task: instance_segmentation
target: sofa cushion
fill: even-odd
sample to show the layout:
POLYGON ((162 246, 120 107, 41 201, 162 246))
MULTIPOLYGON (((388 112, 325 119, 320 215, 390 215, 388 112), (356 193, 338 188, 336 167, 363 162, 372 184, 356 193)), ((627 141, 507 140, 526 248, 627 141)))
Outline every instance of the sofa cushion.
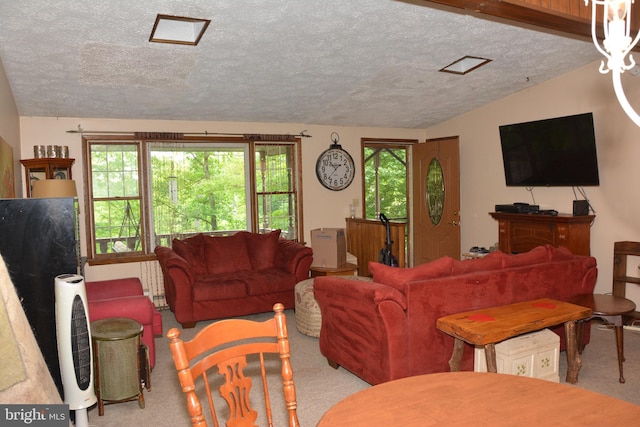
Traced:
POLYGON ((569 260, 573 258, 574 254, 567 248, 562 246, 560 247, 554 247, 550 246, 549 249, 551 256, 551 260, 556 261, 569 260))
POLYGON ((550 259, 549 250, 546 246, 538 246, 527 252, 522 253, 518 254, 508 255, 508 254, 503 257, 503 268, 511 267, 526 266, 534 264, 537 264, 548 261, 550 259))
POLYGON ((172 249, 180 256, 186 260, 188 264, 192 267, 193 273, 197 275, 206 273, 206 266, 204 252, 205 254, 204 244, 205 236, 201 233, 192 237, 181 239, 174 238, 172 242, 172 249))
POLYGON ((251 265, 245 241, 245 235, 242 233, 237 233, 233 235, 225 236, 205 237, 205 255, 206 273, 212 275, 235 272, 241 270, 247 270, 251 269, 251 265))
POLYGON ((247 290, 246 283, 242 280, 237 278, 235 274, 230 273, 226 274, 221 274, 214 276, 209 276, 205 275, 196 278, 193 285, 193 302, 230 299, 239 298, 247 297, 247 290))
POLYGON ((480 271, 501 269, 503 261, 503 253, 499 251, 494 251, 482 257, 465 260, 454 260, 451 273, 453 275, 465 274, 480 271))
POLYGON ((373 275, 373 281, 390 286, 402 291, 406 282, 439 277, 451 274, 453 263, 453 258, 446 256, 412 268, 402 268, 392 267, 379 263, 373 262, 369 262, 368 266, 373 275))
POLYGON ((254 272, 240 272, 240 278, 247 283, 248 296, 264 295, 279 292, 288 291, 292 292, 297 282, 296 277, 279 269, 273 268, 260 271, 259 273, 254 272))
POLYGON ((259 270, 273 268, 275 265, 276 250, 278 245, 278 240, 282 231, 278 229, 266 234, 262 234, 243 232, 245 239, 251 266, 255 270, 259 270))

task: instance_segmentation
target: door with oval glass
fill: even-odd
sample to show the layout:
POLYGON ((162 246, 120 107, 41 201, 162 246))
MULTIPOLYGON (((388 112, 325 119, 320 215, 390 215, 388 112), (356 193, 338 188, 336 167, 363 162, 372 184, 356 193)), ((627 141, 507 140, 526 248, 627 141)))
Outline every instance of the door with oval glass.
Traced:
POLYGON ((412 218, 414 266, 428 262, 443 256, 449 256, 455 259, 460 259, 460 174, 459 143, 458 136, 428 140, 424 143, 413 145, 412 150, 413 213, 412 218))

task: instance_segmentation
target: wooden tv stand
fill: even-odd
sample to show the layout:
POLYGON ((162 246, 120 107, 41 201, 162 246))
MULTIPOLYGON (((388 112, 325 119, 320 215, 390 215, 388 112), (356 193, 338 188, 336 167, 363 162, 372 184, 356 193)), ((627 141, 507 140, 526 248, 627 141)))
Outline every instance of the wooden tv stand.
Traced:
POLYGON ((565 246, 574 254, 581 255, 590 255, 590 227, 595 217, 594 215, 576 216, 565 214, 554 215, 519 214, 500 212, 490 212, 491 216, 498 221, 499 235, 499 250, 509 254, 526 252, 540 245, 565 246))

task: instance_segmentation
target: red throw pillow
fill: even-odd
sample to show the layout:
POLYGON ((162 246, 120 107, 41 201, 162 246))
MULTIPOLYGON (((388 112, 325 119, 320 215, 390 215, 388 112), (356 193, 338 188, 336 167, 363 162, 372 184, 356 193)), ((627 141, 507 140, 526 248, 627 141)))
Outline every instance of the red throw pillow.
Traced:
POLYGON ((431 262, 420 265, 412 268, 401 268, 391 267, 380 263, 372 262, 368 262, 369 270, 372 272, 374 281, 383 284, 391 286, 403 292, 405 282, 440 277, 451 274, 453 262, 453 258, 449 257, 442 257, 431 262))
POLYGON ((275 265, 275 258, 278 242, 281 232, 279 229, 266 234, 263 234, 244 232, 248 253, 252 268, 256 270, 273 268, 275 265))
POLYGON ((207 274, 222 274, 251 269, 251 265, 246 245, 244 233, 238 233, 228 236, 205 237, 205 258, 207 274))
POLYGON ((185 259, 192 268, 194 274, 201 275, 206 273, 206 268, 204 254, 204 235, 200 233, 192 237, 180 240, 181 239, 174 238, 172 242, 172 249, 180 256, 185 259))

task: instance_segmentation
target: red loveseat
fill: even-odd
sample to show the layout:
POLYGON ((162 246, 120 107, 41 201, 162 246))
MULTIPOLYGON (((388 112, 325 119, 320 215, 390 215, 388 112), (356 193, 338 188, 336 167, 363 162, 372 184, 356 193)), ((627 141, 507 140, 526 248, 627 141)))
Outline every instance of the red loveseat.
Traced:
MULTIPOLYGON (((371 262, 368 267, 373 274, 373 282, 356 282, 338 277, 319 277, 315 279, 314 293, 321 310, 320 350, 334 368, 340 365, 371 384, 422 374, 449 371, 449 363, 455 340, 435 327, 438 317, 466 311, 547 297, 567 301, 576 295, 593 293, 597 276, 596 260, 592 257, 573 255, 568 249, 540 246, 527 253, 512 255, 496 252, 479 259, 461 261, 446 257, 412 268, 394 268, 371 262)), ((462 363, 462 370, 473 370, 473 347, 466 343, 462 363)), ((560 325, 551 329, 561 336, 561 349, 564 349, 564 328, 560 325)), ((585 327, 584 343, 588 342, 590 329, 585 327)))
POLYGON ((155 367, 155 346, 154 337, 162 335, 162 318, 160 313, 148 297, 143 294, 142 284, 138 278, 125 278, 100 281, 86 282, 85 284, 90 322, 113 317, 123 317, 135 320, 141 324, 143 328, 142 341, 147 347, 149 351, 149 359, 151 367, 155 367))
POLYGON ((287 308, 294 308, 294 287, 300 281, 308 278, 312 257, 312 249, 299 243, 279 238, 280 229, 266 234, 260 234, 243 231, 229 236, 209 236, 201 234, 183 240, 173 239, 172 247, 156 246, 155 251, 163 273, 165 294, 168 305, 184 328, 194 327, 197 321, 216 319, 271 311, 274 304, 280 302, 287 308))

